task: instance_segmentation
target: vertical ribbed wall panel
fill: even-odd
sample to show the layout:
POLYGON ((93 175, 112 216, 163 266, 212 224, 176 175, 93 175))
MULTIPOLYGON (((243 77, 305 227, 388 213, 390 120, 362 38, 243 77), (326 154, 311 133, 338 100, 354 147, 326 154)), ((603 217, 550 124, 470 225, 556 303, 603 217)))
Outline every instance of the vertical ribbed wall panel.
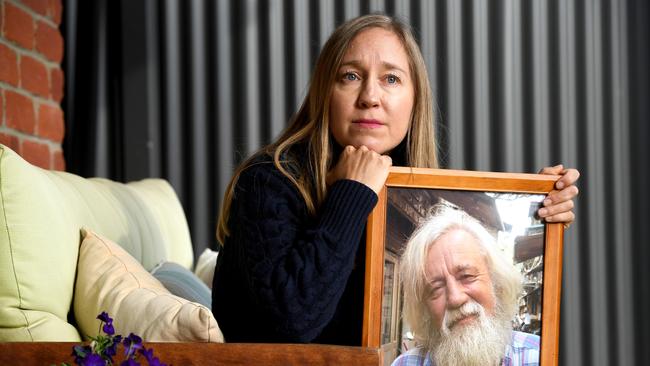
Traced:
POLYGON ((467 75, 473 78, 467 82, 471 84, 470 91, 473 104, 472 108, 466 110, 468 114, 472 112, 468 117, 470 128, 474 137, 470 142, 473 147, 472 159, 476 170, 490 171, 490 147, 491 143, 490 134, 490 106, 489 71, 490 63, 489 36, 490 32, 488 20, 488 3, 481 0, 472 0, 471 27, 465 27, 465 32, 471 32, 473 61, 471 65, 472 69, 468 71, 467 75))
POLYGON ((268 31, 261 28, 261 33, 268 35, 268 56, 264 55, 260 62, 264 64, 264 60, 268 60, 267 70, 269 83, 270 108, 271 110, 268 123, 270 128, 268 137, 271 139, 277 138, 285 126, 288 118, 288 113, 286 109, 286 88, 287 72, 285 66, 287 64, 285 50, 285 45, 284 10, 281 2, 275 1, 269 4, 268 12, 269 24, 268 31))
MULTIPOLYGON (((216 110, 210 123, 214 125, 212 140, 216 146, 212 150, 216 160, 208 168, 216 173, 215 184, 212 188, 214 192, 224 192, 228 184, 235 166, 235 153, 234 130, 240 125, 235 123, 235 108, 234 87, 235 81, 240 82, 234 73, 233 59, 235 54, 232 43, 232 13, 227 1, 218 1, 213 6, 210 16, 210 28, 213 33, 210 49, 214 54, 212 62, 212 72, 210 76, 213 91, 210 103, 216 110)), ((210 201, 215 207, 220 200, 215 200, 213 194, 210 201)))
MULTIPOLYGON (((576 6, 574 0, 558 0, 554 14, 558 32, 556 42, 559 47, 558 51, 559 55, 556 88, 552 93, 559 97, 559 110, 555 111, 552 118, 560 121, 559 126, 552 132, 554 137, 560 140, 559 149, 565 164, 581 168, 582 180, 586 179, 584 170, 578 164, 577 154, 579 130, 576 122, 577 118, 578 101, 577 70, 581 69, 576 60, 578 39, 576 33, 576 6)), ((583 270, 585 262, 584 255, 588 243, 585 236, 579 235, 586 230, 578 230, 578 225, 565 233, 562 300, 561 318, 562 322, 560 354, 564 365, 586 365, 589 358, 582 356, 589 352, 589 341, 586 336, 589 332, 585 309, 589 306, 588 292, 584 291, 588 278, 583 270)), ((575 211, 581 222, 586 211, 581 209, 586 196, 583 190, 575 211)))
POLYGON ((162 36, 165 41, 163 56, 164 64, 162 71, 161 83, 164 87, 162 89, 161 123, 164 136, 163 162, 164 166, 163 173, 175 189, 181 201, 185 203, 185 182, 183 178, 185 171, 185 167, 181 159, 175 158, 183 155, 185 139, 181 138, 183 129, 182 91, 181 54, 182 46, 181 39, 180 8, 178 2, 173 0, 165 0, 161 7, 162 17, 162 36))
MULTIPOLYGON (((628 76, 635 75, 631 67, 646 67, 648 52, 632 47, 644 43, 629 34, 630 3, 623 0, 384 0, 274 0, 216 1, 196 0, 181 2, 166 0, 160 7, 161 66, 164 131, 164 171, 183 199, 198 249, 210 245, 218 206, 234 166, 249 154, 278 136, 303 99, 316 54, 337 24, 366 12, 385 11, 412 24, 423 53, 434 93, 442 161, 445 168, 529 172, 560 162, 581 169, 580 193, 575 210, 579 219, 565 235, 562 317, 561 364, 576 365, 640 364, 638 345, 632 330, 643 309, 635 309, 635 274, 643 272, 632 264, 643 262, 634 255, 641 252, 631 239, 647 236, 633 210, 642 185, 629 179, 637 169, 635 154, 649 151, 635 131, 648 131, 639 120, 630 121, 631 115, 643 118, 647 109, 632 90, 649 90, 628 76), (181 165, 171 157, 184 153, 189 155, 181 165), (182 87, 190 93, 178 93, 182 87)), ((637 23, 649 18, 637 15, 637 23)), ((646 10, 640 1, 632 4, 646 10)))
POLYGON ((610 32, 606 36, 609 41, 610 49, 605 55, 610 58, 611 100, 610 134, 611 148, 612 185, 609 195, 612 207, 606 208, 612 215, 610 234, 608 240, 613 257, 612 266, 615 274, 611 290, 614 295, 616 319, 610 323, 612 328, 616 329, 615 337, 617 353, 614 361, 623 364, 637 364, 634 355, 634 338, 630 330, 635 327, 633 300, 633 276, 631 263, 633 263, 632 247, 628 243, 632 243, 631 234, 632 212, 630 179, 633 170, 630 166, 630 139, 629 132, 630 124, 628 108, 629 94, 629 86, 627 78, 628 58, 628 44, 627 33, 625 29, 627 9, 626 2, 610 3, 610 32), (610 243, 625 243, 612 248, 610 243))
POLYGON ((208 34, 206 11, 206 4, 200 0, 192 0, 188 2, 187 17, 189 29, 186 30, 189 37, 187 52, 189 57, 188 72, 185 76, 190 83, 188 107, 190 112, 186 116, 186 131, 191 137, 191 144, 187 148, 191 157, 189 171, 185 172, 191 177, 192 189, 188 192, 191 206, 185 208, 190 218, 189 223, 193 235, 192 240, 198 243, 209 243, 210 237, 199 228, 209 227, 208 222, 211 222, 211 203, 204 198, 209 195, 210 179, 205 170, 209 163, 210 159, 208 148, 210 128, 207 103, 209 95, 207 73, 208 75, 208 65, 207 38, 208 34))
POLYGON ((451 168, 457 169, 461 169, 465 162, 464 135, 466 130, 465 125, 464 86, 465 76, 462 66, 464 64, 463 45, 463 33, 467 30, 463 28, 463 17, 462 10, 463 2, 459 1, 449 1, 446 5, 446 28, 444 31, 447 36, 446 49, 438 48, 438 52, 446 52, 447 56, 446 73, 446 86, 442 88, 442 92, 446 94, 448 103, 445 118, 448 129, 449 143, 450 148, 448 161, 451 168))

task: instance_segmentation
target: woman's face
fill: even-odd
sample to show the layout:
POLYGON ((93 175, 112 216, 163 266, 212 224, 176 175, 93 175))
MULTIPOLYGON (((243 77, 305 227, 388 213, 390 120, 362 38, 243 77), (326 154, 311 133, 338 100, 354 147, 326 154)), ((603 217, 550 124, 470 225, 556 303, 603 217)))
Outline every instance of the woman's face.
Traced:
POLYGON ((380 28, 370 28, 359 33, 352 41, 342 61, 332 92, 330 106, 330 130, 335 140, 343 147, 351 145, 357 148, 363 145, 380 154, 385 154, 397 146, 405 137, 409 127, 414 101, 414 88, 406 52, 398 37, 390 31, 380 28))

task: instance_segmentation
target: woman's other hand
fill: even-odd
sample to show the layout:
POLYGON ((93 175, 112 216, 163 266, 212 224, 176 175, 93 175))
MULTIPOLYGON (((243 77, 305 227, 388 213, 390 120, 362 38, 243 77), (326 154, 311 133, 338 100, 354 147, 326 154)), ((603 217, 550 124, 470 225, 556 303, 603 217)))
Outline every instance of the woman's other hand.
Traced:
POLYGON ((579 171, 575 169, 565 169, 562 164, 551 167, 543 168, 539 174, 562 175, 555 183, 555 189, 549 193, 543 202, 543 207, 538 212, 539 216, 548 222, 563 222, 566 229, 574 220, 575 216, 573 211, 574 205, 573 199, 578 195, 579 191, 575 184, 580 175, 579 171))
POLYGON ((347 179, 354 180, 366 185, 378 194, 382 188, 387 178, 389 168, 392 164, 392 159, 388 156, 379 154, 370 150, 365 146, 361 146, 357 148, 347 145, 341 154, 337 163, 332 170, 329 171, 327 177, 327 184, 330 185, 336 181, 342 179, 347 179))

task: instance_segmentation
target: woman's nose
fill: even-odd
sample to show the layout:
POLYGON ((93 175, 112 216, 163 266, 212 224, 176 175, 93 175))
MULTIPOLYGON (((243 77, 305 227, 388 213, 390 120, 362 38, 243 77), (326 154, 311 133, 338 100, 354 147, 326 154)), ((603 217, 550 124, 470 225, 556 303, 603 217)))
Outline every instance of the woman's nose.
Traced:
POLYGON ((378 86, 371 79, 367 79, 363 84, 358 99, 358 103, 361 108, 371 108, 379 106, 380 102, 378 86))

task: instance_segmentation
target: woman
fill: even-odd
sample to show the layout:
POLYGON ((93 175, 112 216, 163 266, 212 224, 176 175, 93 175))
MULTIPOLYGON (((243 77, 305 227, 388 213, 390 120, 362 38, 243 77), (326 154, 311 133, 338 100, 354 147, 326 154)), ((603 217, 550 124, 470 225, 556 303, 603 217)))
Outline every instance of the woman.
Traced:
MULTIPOLYGON (((353 19, 337 28, 326 43, 316 63, 308 93, 300 109, 278 140, 255 154, 237 169, 225 195, 216 237, 222 244, 213 282, 213 311, 227 342, 308 342, 359 345, 361 338, 363 295, 363 237, 366 218, 377 202, 377 194, 385 182, 390 165, 436 168, 437 163, 431 91, 422 55, 411 33, 405 26, 386 16, 370 15, 353 19)), ((577 171, 556 166, 542 172, 564 175, 558 182, 559 191, 549 196, 547 205, 539 214, 549 221, 571 222, 577 171)))

